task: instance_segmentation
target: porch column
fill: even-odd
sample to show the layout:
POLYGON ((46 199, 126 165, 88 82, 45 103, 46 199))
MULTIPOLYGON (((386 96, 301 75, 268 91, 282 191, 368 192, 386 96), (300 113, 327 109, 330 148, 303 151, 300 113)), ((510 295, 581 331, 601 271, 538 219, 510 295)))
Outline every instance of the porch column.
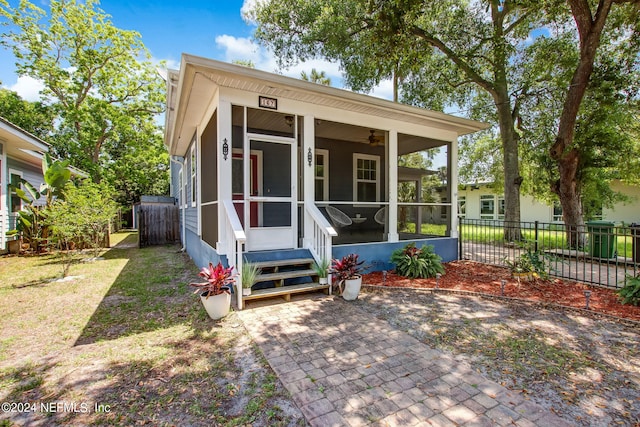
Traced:
MULTIPOLYGON (((421 235, 422 216, 423 206, 418 205, 417 208, 416 224, 416 228, 415 232, 421 235)), ((422 191, 422 175, 416 182, 416 203, 422 203, 422 197, 421 199, 422 191)))
MULTIPOLYGON (((298 171, 303 175, 303 197, 304 201, 303 206, 307 203, 315 203, 315 117, 310 115, 305 115, 303 119, 303 134, 302 171, 298 171), (312 160, 311 165, 308 162, 308 155, 310 151, 312 160)), ((307 248, 312 247, 312 242, 309 240, 313 238, 314 231, 312 222, 306 218, 306 209, 303 209, 304 232, 303 239, 303 247, 307 248)))
POLYGON ((458 148, 457 139, 450 142, 448 153, 448 178, 451 205, 449 223, 450 231, 450 235, 453 239, 458 237, 458 215, 457 211, 458 189, 458 148))
POLYGON ((220 240, 217 244, 218 248, 221 248, 221 242, 226 243, 228 237, 224 235, 226 228, 224 209, 224 200, 232 200, 232 188, 231 184, 232 168, 232 110, 230 102, 220 99, 219 104, 217 118, 218 139, 216 147, 217 151, 217 162, 218 166, 217 171, 218 197, 218 239, 220 240), (227 159, 225 160, 223 154, 223 147, 226 141, 228 149, 227 159))
POLYGON ((399 241, 399 237, 397 229, 398 222, 397 217, 398 219, 398 137, 397 130, 389 130, 389 137, 388 162, 389 168, 388 172, 389 176, 389 202, 387 220, 388 218, 388 242, 395 242, 399 241))

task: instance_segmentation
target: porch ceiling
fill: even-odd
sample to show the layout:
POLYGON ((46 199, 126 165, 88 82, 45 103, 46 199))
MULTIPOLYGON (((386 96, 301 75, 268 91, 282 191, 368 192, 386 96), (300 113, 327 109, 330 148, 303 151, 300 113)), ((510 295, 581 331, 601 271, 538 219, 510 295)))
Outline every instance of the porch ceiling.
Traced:
MULTIPOLYGON (((171 153, 181 155, 208 107, 218 87, 231 88, 276 98, 283 98, 368 115, 450 131, 461 135, 487 128, 486 124, 441 113, 401 104, 352 92, 236 65, 190 55, 183 54, 180 72, 175 97, 169 95, 167 113, 166 144, 170 147, 171 153)), ((369 128, 345 125, 339 139, 332 134, 336 129, 318 129, 320 136, 335 139, 366 142, 369 135, 369 128)), ((412 140, 408 138, 400 144, 404 154, 443 144, 438 142, 418 137, 412 140)))

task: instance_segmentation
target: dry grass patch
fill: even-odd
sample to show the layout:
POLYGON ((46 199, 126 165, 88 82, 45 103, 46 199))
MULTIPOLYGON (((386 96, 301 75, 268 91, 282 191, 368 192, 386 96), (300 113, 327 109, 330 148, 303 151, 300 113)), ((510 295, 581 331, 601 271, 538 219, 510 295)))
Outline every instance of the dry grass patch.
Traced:
POLYGON ((59 259, 54 255, 35 257, 0 257, 0 327, 4 331, 0 340, 0 401, 36 403, 37 411, 0 413, 0 425, 130 425, 142 423, 157 425, 283 425, 305 425, 302 416, 251 341, 236 314, 232 313, 220 322, 211 321, 185 284, 195 280, 198 271, 191 261, 174 246, 135 248, 135 234, 115 234, 120 245, 103 253, 104 260, 83 263, 80 255, 70 270, 73 280, 61 282, 50 281, 63 271, 59 259), (41 405, 57 404, 60 411, 42 411, 41 405))

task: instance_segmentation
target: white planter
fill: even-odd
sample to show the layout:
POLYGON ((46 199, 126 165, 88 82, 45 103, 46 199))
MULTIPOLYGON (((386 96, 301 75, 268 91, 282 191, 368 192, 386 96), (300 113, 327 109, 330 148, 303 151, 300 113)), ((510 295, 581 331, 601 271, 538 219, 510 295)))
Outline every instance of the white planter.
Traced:
POLYGON ((355 300, 358 296, 361 287, 362 281, 362 276, 358 276, 357 278, 352 279, 348 279, 344 281, 344 290, 342 295, 345 300, 355 300))
POLYGON ((324 285, 328 284, 328 278, 326 277, 319 277, 319 284, 324 285))
POLYGON ((252 289, 250 288, 242 288, 242 295, 245 296, 250 296, 251 294, 252 289))
POLYGON ((229 313, 230 307, 231 295, 227 293, 223 293, 218 295, 206 297, 206 296, 202 294, 200 295, 203 305, 211 319, 217 320, 225 316, 229 313))

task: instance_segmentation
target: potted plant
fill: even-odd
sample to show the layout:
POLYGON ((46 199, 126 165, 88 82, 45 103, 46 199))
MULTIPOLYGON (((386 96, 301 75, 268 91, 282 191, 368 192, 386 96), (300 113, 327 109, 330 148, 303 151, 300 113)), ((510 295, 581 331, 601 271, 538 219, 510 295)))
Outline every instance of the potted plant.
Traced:
POLYGON ((241 274, 242 292, 243 296, 247 296, 251 295, 252 286, 255 282, 258 275, 261 274, 261 269, 254 264, 246 262, 242 265, 241 274))
POLYGON ((519 281, 521 280, 528 281, 532 279, 534 270, 529 258, 523 254, 511 260, 505 258, 505 263, 511 271, 512 277, 519 281))
POLYGON ((314 263, 313 267, 318 276, 319 280, 319 284, 328 284, 328 278, 330 263, 325 257, 318 263, 314 263))
POLYGON ((210 317, 215 320, 225 316, 229 313, 231 296, 230 291, 230 286, 235 280, 232 274, 233 267, 225 268, 220 262, 215 266, 210 262, 208 267, 203 268, 198 276, 205 278, 207 282, 193 283, 189 285, 197 289, 193 293, 199 293, 203 304, 210 317))
POLYGON ((359 261, 357 254, 349 254, 339 260, 335 259, 333 260, 330 272, 335 275, 335 276, 340 292, 345 300, 355 300, 359 293, 362 281, 362 273, 366 267, 363 267, 364 261, 359 261))

